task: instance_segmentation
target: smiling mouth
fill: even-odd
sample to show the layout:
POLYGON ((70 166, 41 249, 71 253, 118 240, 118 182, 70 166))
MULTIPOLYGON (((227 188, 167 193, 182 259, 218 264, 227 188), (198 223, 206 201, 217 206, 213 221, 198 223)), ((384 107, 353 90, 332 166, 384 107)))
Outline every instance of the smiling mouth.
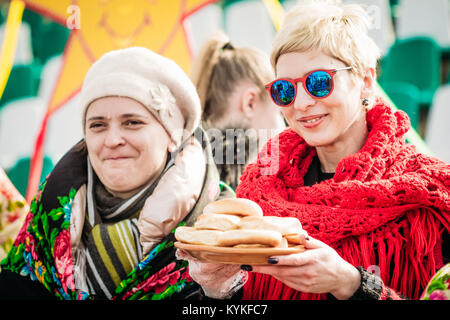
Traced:
POLYGON ((326 114, 324 114, 324 115, 308 117, 300 118, 298 121, 305 123, 306 123, 310 124, 315 123, 319 121, 328 115, 326 114))
POLYGON ((107 158, 104 160, 121 160, 128 159, 131 157, 116 157, 112 158, 107 158))
POLYGON ((99 27, 103 27, 105 30, 111 37, 114 41, 119 43, 123 48, 128 44, 132 43, 136 37, 140 34, 145 27, 152 24, 151 20, 148 14, 146 12, 141 22, 131 33, 127 34, 120 34, 109 24, 108 19, 108 14, 106 11, 102 16, 99 23, 99 27))

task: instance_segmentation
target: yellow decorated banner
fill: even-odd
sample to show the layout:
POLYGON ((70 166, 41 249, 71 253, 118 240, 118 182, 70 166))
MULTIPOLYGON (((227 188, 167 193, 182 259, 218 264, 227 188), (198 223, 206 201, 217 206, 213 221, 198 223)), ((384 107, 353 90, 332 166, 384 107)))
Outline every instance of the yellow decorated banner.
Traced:
POLYGON ((42 14, 72 30, 63 55, 63 65, 48 108, 49 112, 52 113, 76 94, 80 89, 85 75, 92 64, 105 53, 116 49, 134 46, 143 46, 174 60, 187 72, 189 72, 191 57, 191 52, 184 32, 183 21, 188 16, 204 6, 218 0, 171 0, 159 1, 137 0, 35 0, 25 0, 27 7, 42 14))
POLYGON ((85 76, 91 65, 105 53, 117 49, 134 46, 146 47, 175 61, 189 74, 191 59, 191 51, 186 36, 183 23, 184 19, 201 8, 218 0, 166 0, 162 1, 144 0, 24 0, 28 8, 41 14, 65 26, 71 30, 63 55, 61 68, 48 106, 47 112, 36 140, 31 166, 26 201, 30 202, 37 189, 42 168, 43 154, 43 147, 48 118, 57 110, 80 91, 85 76))

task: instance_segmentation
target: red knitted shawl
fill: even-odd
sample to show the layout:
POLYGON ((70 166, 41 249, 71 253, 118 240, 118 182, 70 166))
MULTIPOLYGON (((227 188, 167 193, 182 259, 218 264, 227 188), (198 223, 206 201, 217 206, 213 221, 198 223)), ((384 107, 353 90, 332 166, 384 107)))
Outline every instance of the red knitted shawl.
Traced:
MULTIPOLYGON (((262 207, 265 215, 297 217, 309 234, 333 247, 344 259, 355 266, 369 267, 375 264, 379 269, 379 274, 386 285, 408 297, 417 299, 436 270, 442 264, 441 237, 444 230, 450 230, 449 216, 450 208, 449 194, 450 178, 450 166, 435 158, 418 153, 412 145, 406 144, 404 135, 409 129, 409 119, 403 111, 394 112, 379 98, 376 105, 367 113, 368 138, 361 150, 342 159, 337 166, 334 178, 308 187, 304 186, 304 177, 316 153, 315 148, 311 147, 296 133, 291 129, 286 130, 266 144, 259 154, 255 163, 247 166, 237 190, 237 196, 254 200, 262 207), (269 176, 270 168, 276 168, 269 176)), ((268 275, 251 273, 244 289, 244 299, 322 299, 327 296, 297 292, 268 275)))

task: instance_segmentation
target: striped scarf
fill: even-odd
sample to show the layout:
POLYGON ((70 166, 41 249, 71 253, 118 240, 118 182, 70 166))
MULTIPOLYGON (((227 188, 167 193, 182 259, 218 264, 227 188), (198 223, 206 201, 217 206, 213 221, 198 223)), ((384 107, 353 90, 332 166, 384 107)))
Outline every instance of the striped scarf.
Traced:
POLYGON ((92 167, 88 158, 87 161, 87 186, 86 219, 84 224, 82 240, 78 249, 74 267, 76 271, 75 278, 75 288, 82 290, 103 298, 111 299, 117 286, 137 265, 143 258, 142 247, 139 240, 139 232, 137 224, 139 214, 144 205, 146 200, 153 192, 160 179, 174 163, 173 159, 169 161, 159 178, 128 199, 120 199, 110 194, 99 180, 92 167))

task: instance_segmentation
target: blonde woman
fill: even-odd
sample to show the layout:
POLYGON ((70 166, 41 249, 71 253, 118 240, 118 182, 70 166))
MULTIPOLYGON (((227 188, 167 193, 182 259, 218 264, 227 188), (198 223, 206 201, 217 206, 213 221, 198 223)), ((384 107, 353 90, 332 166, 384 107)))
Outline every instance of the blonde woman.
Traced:
POLYGON ((258 146, 264 144, 267 139, 280 132, 286 127, 280 111, 266 94, 264 84, 274 78, 268 55, 254 48, 235 47, 224 33, 218 32, 205 42, 194 62, 191 76, 199 94, 202 107, 202 123, 210 136, 216 163, 223 181, 235 189, 245 165, 255 159, 258 146))
POLYGON ((383 100, 375 96, 374 87, 379 50, 367 33, 369 18, 360 6, 318 2, 297 6, 288 13, 274 41, 271 59, 277 78, 265 85, 269 94, 282 111, 290 127, 277 137, 279 144, 278 153, 274 154, 268 149, 262 151, 257 161, 247 167, 237 191, 237 196, 257 201, 266 215, 297 217, 309 235, 304 241, 307 251, 297 254, 270 257, 267 265, 241 266, 248 275, 243 275, 238 266, 219 267, 215 264, 201 263, 190 258, 191 276, 202 285, 206 294, 220 299, 238 293, 247 299, 419 299, 430 279, 448 259, 450 166, 438 159, 417 152, 414 146, 406 144, 404 136, 411 126, 407 115, 401 111, 394 112, 383 100), (278 162, 278 169, 267 175, 261 174, 267 163, 278 162), (214 273, 215 281, 204 270, 222 270, 214 273), (219 281, 228 285, 218 286, 219 281))

